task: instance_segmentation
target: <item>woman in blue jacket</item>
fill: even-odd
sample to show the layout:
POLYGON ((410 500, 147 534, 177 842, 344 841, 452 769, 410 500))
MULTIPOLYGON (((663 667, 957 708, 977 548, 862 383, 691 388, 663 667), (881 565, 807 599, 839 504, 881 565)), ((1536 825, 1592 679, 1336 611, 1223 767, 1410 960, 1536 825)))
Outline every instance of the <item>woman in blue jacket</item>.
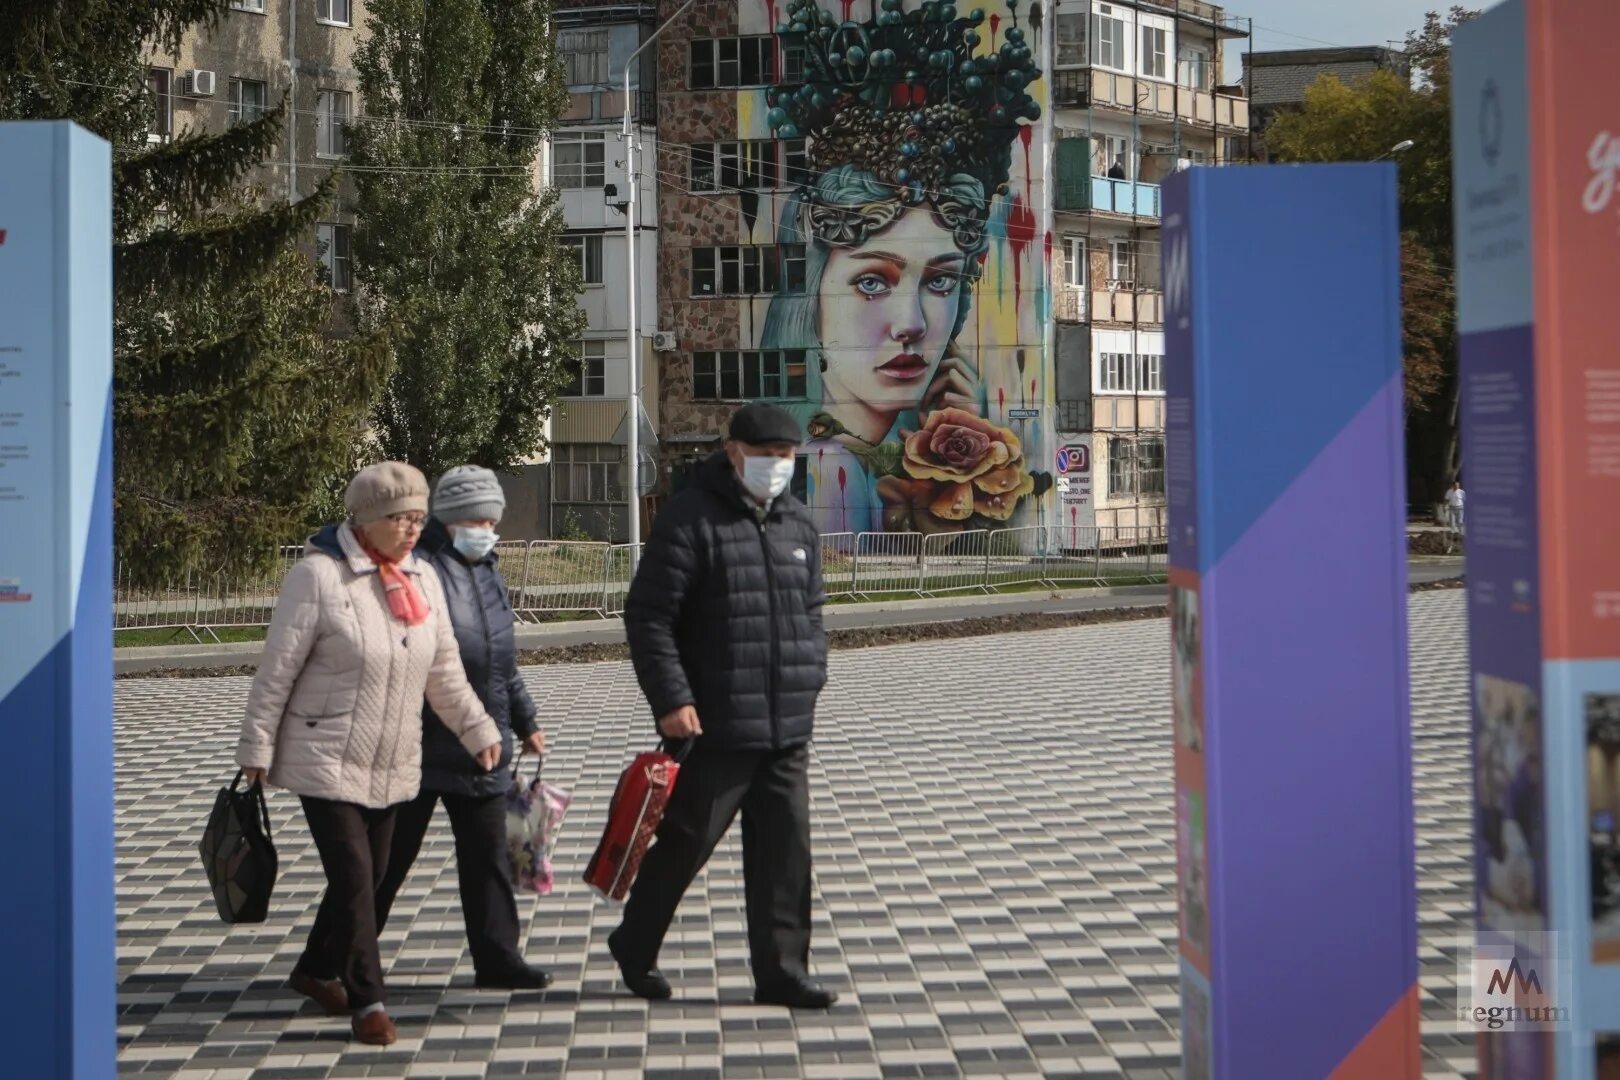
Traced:
POLYGON ((506 802, 516 741, 538 755, 546 742, 536 723, 536 707, 517 670, 513 611, 492 551, 506 502, 497 477, 487 469, 467 464, 450 470, 436 483, 431 502, 431 517, 416 548, 416 556, 430 563, 441 581, 467 678, 502 734, 500 764, 491 771, 479 770, 430 707, 423 705, 422 782, 419 797, 399 808, 386 872, 376 894, 377 924, 380 933, 399 889, 416 858, 438 802, 444 804, 454 834, 461 903, 478 987, 497 989, 541 989, 551 984, 550 974, 525 962, 518 945, 520 929, 506 841, 506 802))

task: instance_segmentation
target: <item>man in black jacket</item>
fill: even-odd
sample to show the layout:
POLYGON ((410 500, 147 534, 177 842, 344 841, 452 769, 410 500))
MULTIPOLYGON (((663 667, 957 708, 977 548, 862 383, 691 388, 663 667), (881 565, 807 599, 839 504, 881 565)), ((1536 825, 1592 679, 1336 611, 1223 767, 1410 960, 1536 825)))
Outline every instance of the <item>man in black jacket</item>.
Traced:
POLYGON ((506 498, 493 471, 466 464, 449 470, 436 484, 430 505, 432 515, 415 550, 439 574, 467 678, 502 734, 501 757, 495 769, 484 771, 467 755, 451 731, 425 703, 422 721, 422 781, 419 797, 399 808, 386 870, 376 893, 378 930, 383 929, 394 900, 418 853, 438 803, 443 802, 454 834, 461 905, 478 987, 493 989, 543 989, 552 982, 548 972, 526 963, 519 949, 520 927, 507 845, 506 804, 516 739, 536 755, 546 743, 536 721, 537 709, 516 667, 515 619, 493 551, 506 498))
POLYGON ((810 981, 811 879, 808 765, 815 702, 827 676, 819 534, 805 506, 788 491, 802 434, 797 421, 778 406, 755 403, 736 412, 725 447, 701 466, 692 488, 673 499, 658 515, 626 602, 625 625, 636 675, 666 740, 692 740, 661 825, 628 897, 622 924, 609 938, 610 949, 631 992, 650 1000, 670 997, 670 984, 655 969, 656 958, 683 894, 740 810, 749 941, 757 1003, 828 1009, 837 996, 810 981))

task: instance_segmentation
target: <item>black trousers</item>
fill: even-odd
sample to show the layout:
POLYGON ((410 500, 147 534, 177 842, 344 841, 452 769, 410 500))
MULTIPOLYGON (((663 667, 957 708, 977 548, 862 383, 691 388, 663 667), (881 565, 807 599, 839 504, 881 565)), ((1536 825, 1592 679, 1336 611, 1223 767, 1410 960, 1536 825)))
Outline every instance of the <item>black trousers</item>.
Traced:
POLYGON ((731 752, 706 748, 700 737, 684 762, 655 841, 646 854, 628 898, 614 942, 629 965, 638 970, 652 970, 681 898, 735 818, 741 812, 745 893, 751 962, 756 988, 773 988, 808 978, 812 886, 807 745, 783 751, 731 752))
POLYGON ((380 931, 386 924, 393 903, 420 850, 438 802, 443 801, 454 833, 460 899, 470 948, 476 972, 489 978, 522 969, 525 963, 518 946, 520 927, 506 844, 505 796, 471 797, 427 792, 400 807, 387 868, 376 893, 376 923, 380 931))
POLYGON ((375 913, 375 892, 386 869, 398 807, 380 809, 303 796, 301 802, 328 881, 305 950, 294 970, 324 980, 340 979, 346 988, 352 1009, 359 1010, 385 1001, 375 913))

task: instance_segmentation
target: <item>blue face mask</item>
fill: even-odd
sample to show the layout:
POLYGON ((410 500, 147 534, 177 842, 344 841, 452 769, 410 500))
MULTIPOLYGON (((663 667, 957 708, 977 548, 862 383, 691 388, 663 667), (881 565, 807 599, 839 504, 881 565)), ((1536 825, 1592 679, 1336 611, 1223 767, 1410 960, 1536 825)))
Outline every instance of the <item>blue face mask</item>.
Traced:
POLYGON ((456 526, 453 531, 453 547, 469 561, 476 562, 482 560, 492 551, 499 539, 493 528, 483 527, 456 526))

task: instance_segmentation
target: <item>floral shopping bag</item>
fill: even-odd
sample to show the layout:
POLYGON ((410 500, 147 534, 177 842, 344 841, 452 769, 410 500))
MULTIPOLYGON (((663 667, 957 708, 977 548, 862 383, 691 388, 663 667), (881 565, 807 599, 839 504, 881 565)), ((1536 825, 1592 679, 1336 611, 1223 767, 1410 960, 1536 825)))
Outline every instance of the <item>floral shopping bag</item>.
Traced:
POLYGON ((554 883, 552 856, 561 824, 573 797, 567 790, 545 782, 542 778, 543 758, 538 756, 534 779, 525 786, 518 777, 518 762, 514 761, 512 786, 507 795, 507 843, 514 884, 517 889, 545 895, 552 891, 554 883))

